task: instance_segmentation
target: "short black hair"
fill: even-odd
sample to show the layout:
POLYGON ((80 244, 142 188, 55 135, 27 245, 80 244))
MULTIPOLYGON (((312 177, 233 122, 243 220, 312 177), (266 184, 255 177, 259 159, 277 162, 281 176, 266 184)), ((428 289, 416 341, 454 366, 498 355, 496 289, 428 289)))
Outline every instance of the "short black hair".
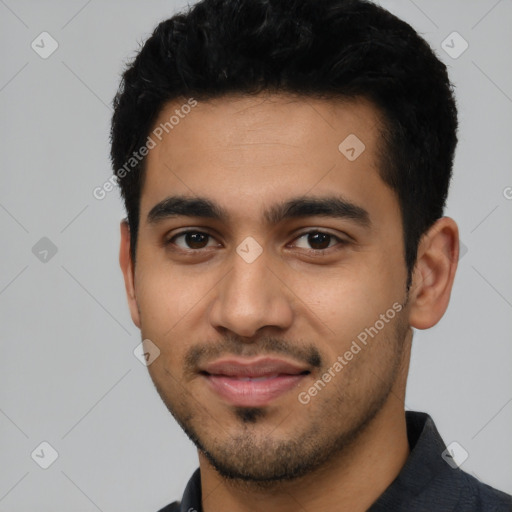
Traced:
POLYGON ((421 237, 438 218, 442 217, 448 192, 457 137, 457 109, 446 67, 422 37, 408 24, 374 3, 363 0, 201 0, 187 9, 160 23, 124 72, 115 98, 111 129, 111 159, 125 205, 131 236, 131 258, 135 260, 141 190, 143 184, 145 157, 136 162, 131 172, 119 172, 137 149, 144 146, 158 115, 168 102, 180 98, 193 98, 204 101, 232 94, 258 94, 265 91, 331 99, 368 99, 377 108, 382 118, 379 170, 381 178, 397 194, 402 216, 405 259, 409 285, 421 237))

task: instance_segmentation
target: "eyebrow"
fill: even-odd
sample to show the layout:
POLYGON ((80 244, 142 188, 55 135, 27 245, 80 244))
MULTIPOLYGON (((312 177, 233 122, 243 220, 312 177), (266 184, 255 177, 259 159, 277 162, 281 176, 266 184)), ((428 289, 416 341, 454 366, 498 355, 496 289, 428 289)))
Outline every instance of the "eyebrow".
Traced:
MULTIPOLYGON (((263 216, 266 223, 270 225, 276 225, 288 219, 318 216, 351 220, 363 227, 370 228, 371 224, 369 213, 363 208, 339 196, 316 197, 312 196, 299 196, 275 205, 264 211, 263 216)), ((155 205, 146 216, 149 224, 155 225, 166 219, 181 216, 206 218, 226 222, 230 221, 230 215, 224 208, 207 198, 177 195, 168 197, 155 205)))

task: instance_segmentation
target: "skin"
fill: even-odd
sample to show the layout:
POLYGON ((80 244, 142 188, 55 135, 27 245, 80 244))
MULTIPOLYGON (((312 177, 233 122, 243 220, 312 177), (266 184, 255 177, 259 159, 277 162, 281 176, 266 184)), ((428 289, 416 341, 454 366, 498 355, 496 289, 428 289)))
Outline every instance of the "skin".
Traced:
MULTIPOLYGON (((457 265, 459 244, 457 224, 447 216, 438 220, 422 238, 408 298, 401 218, 397 196, 378 176, 379 113, 372 104, 362 99, 347 102, 264 93, 257 96, 229 96, 199 104, 149 152, 143 189, 135 268, 129 254, 130 235, 127 223, 122 221, 120 257, 132 319, 141 330, 142 338, 152 340, 162 352, 147 369, 164 403, 198 447, 204 511, 229 511, 366 510, 398 475, 409 454, 404 409, 404 402, 413 328, 426 329, 438 323, 447 308, 457 265), (298 386, 258 409, 236 408, 212 392, 191 362, 203 364, 227 355, 272 355, 305 365, 311 353, 318 354, 317 364, 298 386), (350 219, 313 216, 285 220, 275 226, 265 223, 263 211, 278 202, 301 195, 322 197, 335 193, 368 211, 371 227, 364 227, 350 219), (206 197, 227 209, 231 218, 225 222, 199 217, 171 217, 152 224, 146 219, 150 210, 166 197, 177 194, 206 197), (395 303, 403 307, 306 405, 297 400, 347 351, 358 334, 376 322, 395 303), (249 235, 262 247, 262 254, 250 264, 237 254, 236 247, 249 235), (365 150, 351 162, 337 148, 350 133, 365 143, 365 150), (164 242, 186 228, 209 234, 194 246, 184 235, 165 247, 164 242), (314 228, 335 238, 312 240, 303 234, 314 228), (318 249, 314 256, 308 249, 318 249)), ((154 125, 165 122, 185 100, 168 103, 154 125)))

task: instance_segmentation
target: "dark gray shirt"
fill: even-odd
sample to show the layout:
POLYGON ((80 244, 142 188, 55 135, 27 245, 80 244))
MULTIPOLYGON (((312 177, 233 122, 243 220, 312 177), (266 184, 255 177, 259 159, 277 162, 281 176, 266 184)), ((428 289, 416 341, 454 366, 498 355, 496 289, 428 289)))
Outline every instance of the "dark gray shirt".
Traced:
MULTIPOLYGON (((398 476, 368 510, 368 512, 488 512, 512 512, 512 497, 483 483, 463 471, 454 464, 449 464, 442 456, 446 446, 439 434, 431 417, 427 413, 406 411, 407 434, 411 452, 404 466, 398 476)), ((158 512, 202 512, 200 472, 199 467, 189 480, 181 501, 176 501, 158 512)))

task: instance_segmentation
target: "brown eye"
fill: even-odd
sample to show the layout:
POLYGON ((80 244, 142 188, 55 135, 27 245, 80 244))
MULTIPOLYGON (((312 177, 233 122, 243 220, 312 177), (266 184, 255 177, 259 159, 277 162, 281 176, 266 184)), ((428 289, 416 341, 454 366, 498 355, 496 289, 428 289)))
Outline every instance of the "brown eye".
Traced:
POLYGON ((186 250, 197 250, 202 249, 206 247, 211 237, 209 234, 197 231, 186 231, 176 235, 169 239, 166 245, 171 244, 177 245, 179 247, 186 250), (184 246, 175 242, 182 237, 185 244, 184 246))
POLYGON ((299 248, 303 248, 307 250, 322 251, 330 248, 334 245, 337 245, 345 243, 344 241, 332 234, 320 231, 310 231, 305 233, 304 233, 297 238, 296 240, 305 239, 306 245, 310 245, 305 247, 301 247, 296 244, 299 248), (332 244, 330 243, 337 240, 338 244, 332 244))
POLYGON ((328 247, 330 243, 332 236, 324 233, 311 233, 307 235, 307 242, 311 245, 313 249, 324 249, 328 247))

